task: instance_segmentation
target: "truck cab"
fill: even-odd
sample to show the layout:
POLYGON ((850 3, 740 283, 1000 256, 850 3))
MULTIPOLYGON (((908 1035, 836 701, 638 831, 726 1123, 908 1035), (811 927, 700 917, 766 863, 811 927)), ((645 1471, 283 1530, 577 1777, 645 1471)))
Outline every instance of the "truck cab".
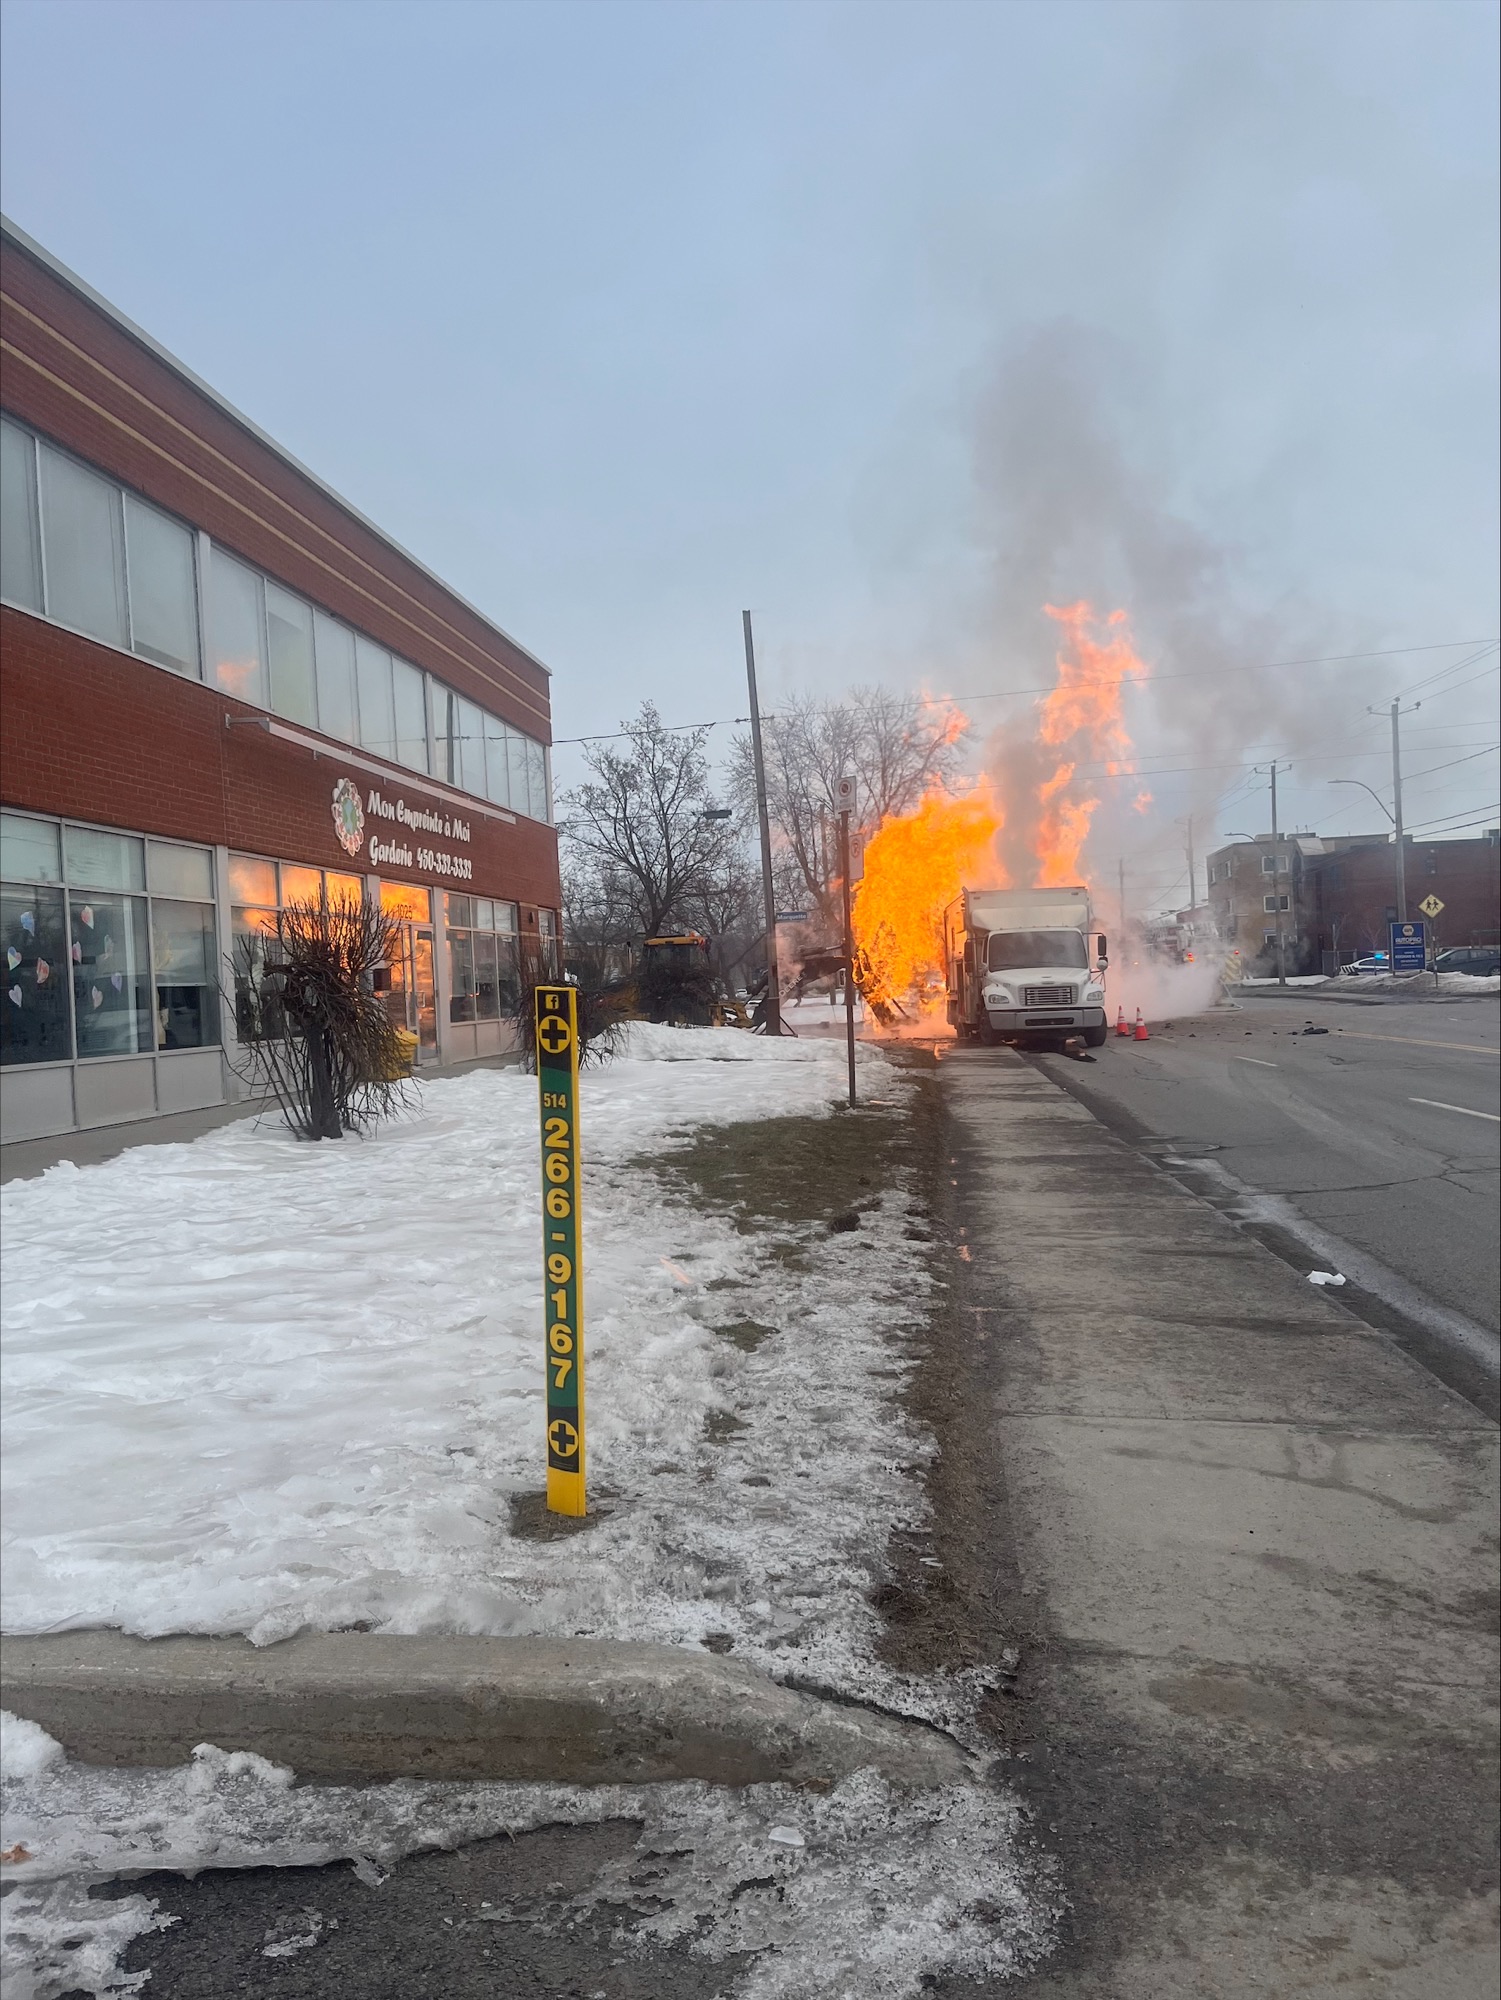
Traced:
POLYGON ((1089 1046, 1100 1046, 1106 1038, 1105 990, 1106 940, 1093 926, 1087 888, 1072 887, 1047 890, 962 891, 945 913, 945 940, 948 975, 947 1017, 961 1039, 1008 1042, 1021 1046, 1046 1045, 1068 1035, 1080 1036, 1089 1046))

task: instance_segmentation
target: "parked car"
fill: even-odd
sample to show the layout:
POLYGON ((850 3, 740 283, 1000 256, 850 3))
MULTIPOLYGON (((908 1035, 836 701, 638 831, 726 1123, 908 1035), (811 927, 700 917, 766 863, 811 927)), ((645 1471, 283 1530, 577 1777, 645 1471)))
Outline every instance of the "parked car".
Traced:
POLYGON ((1389 971, 1388 956, 1385 952, 1377 952, 1348 963, 1340 968, 1341 976, 1355 976, 1371 974, 1384 974, 1389 971))
POLYGON ((1434 961, 1434 969, 1439 972, 1454 972, 1483 977, 1492 977, 1501 974, 1501 946, 1464 946, 1445 949, 1438 953, 1434 961))

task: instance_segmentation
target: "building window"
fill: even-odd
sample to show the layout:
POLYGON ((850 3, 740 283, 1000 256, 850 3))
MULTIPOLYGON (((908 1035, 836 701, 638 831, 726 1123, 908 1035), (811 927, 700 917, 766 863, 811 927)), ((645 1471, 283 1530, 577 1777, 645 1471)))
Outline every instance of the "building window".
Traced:
POLYGON ((0 592, 7 601, 189 677, 206 679, 225 693, 413 771, 446 779, 474 796, 551 823, 550 783, 546 748, 213 544, 203 587, 209 655, 206 672, 200 649, 198 536, 184 524, 8 419, 0 428, 0 592))
POLYGON ((1261 870, 1265 873, 1276 873, 1276 858, 1271 854, 1264 854, 1261 858, 1261 870))
MULTIPOLYGON (((72 1052, 69 1000, 67 925, 62 888, 5 884, 0 890, 0 931, 4 935, 6 958, 6 995, 0 1017, 0 1062, 6 1065, 69 1060, 72 1052)), ((11 853, 9 840, 4 858, 6 873, 23 871, 25 857, 11 853)))
POLYGON ((210 568, 209 613, 209 663, 211 679, 228 695, 265 709, 267 705, 265 650, 262 628, 262 583, 259 575, 215 545, 210 568))
POLYGON ((1290 897, 1286 895, 1268 895, 1263 898, 1263 908, 1265 913, 1274 913, 1288 910, 1290 906, 1290 897))
POLYGON ((545 975, 555 979, 561 976, 558 921, 556 913, 548 908, 538 911, 539 940, 541 965, 545 975))
POLYGON ((128 638, 121 490, 49 446, 41 447, 41 515, 48 614, 70 628, 124 649, 128 638))
POLYGON ((313 616, 310 606, 267 579, 265 590, 271 708, 288 720, 316 727, 318 722, 318 693, 315 674, 313 616))
POLYGON ((1276 946, 1279 940, 1279 934, 1274 931, 1264 931, 1263 936, 1263 940, 1264 946, 1276 946))
POLYGON ((279 911, 293 904, 331 909, 340 904, 360 905, 365 887, 359 875, 231 853, 228 864, 232 935, 231 953, 237 1037, 242 1041, 280 1037, 284 1025, 275 1003, 260 985, 259 976, 275 943, 279 911), (261 997, 258 1012, 254 995, 259 986, 261 997))
POLYGON ((30 611, 41 612, 43 604, 35 446, 31 435, 8 422, 0 422, 0 593, 8 601, 30 611))
POLYGON ((211 852, 85 826, 5 813, 0 819, 0 867, 8 977, 1 1062, 10 1063, 67 1061, 215 1044, 218 1039, 216 942, 211 852))
POLYGON ((515 1016, 520 996, 518 910, 516 903, 450 893, 444 897, 450 973, 450 1019, 454 1022, 483 1021, 515 1016))
POLYGON ((352 744, 359 740, 355 666, 355 638, 351 630, 325 614, 315 611, 314 620, 318 726, 325 734, 352 744))
POLYGON ((183 525, 128 492, 125 496, 125 533, 132 650, 157 664, 197 680, 200 670, 194 537, 183 525))

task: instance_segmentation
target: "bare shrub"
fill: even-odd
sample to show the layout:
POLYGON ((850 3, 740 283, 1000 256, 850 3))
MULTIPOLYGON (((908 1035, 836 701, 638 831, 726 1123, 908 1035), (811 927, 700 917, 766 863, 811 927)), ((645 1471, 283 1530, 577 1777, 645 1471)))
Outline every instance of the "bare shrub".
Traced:
POLYGON ((235 1007, 248 1079, 277 1100, 291 1130, 304 1139, 340 1138, 348 1131, 363 1131, 407 1104, 410 1055, 377 989, 376 975, 400 955, 400 923, 371 904, 342 901, 332 905, 292 902, 279 912, 274 933, 243 940, 236 966, 235 1007))

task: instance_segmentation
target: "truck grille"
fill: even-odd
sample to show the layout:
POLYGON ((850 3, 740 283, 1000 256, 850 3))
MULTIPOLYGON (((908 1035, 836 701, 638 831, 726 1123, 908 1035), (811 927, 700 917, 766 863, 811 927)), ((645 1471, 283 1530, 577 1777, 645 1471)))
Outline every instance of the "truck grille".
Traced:
POLYGON ((1028 986, 1023 989, 1023 1004, 1028 1007, 1044 1006, 1075 1005, 1075 990, 1072 986, 1060 985, 1028 986))

